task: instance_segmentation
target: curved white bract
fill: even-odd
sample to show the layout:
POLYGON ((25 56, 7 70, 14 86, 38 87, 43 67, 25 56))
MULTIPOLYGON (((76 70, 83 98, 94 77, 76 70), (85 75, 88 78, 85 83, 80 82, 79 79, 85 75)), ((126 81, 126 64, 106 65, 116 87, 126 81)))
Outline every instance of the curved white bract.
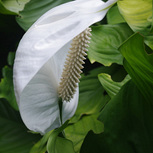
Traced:
MULTIPOLYGON (((71 40, 88 27, 94 23, 99 21, 103 19, 108 10, 111 5, 118 0, 111 0, 105 3, 100 0, 77 0, 56 7, 50 10, 37 20, 25 34, 20 42, 17 50, 16 55, 14 66, 14 77, 13 75, 14 82, 15 92, 21 115, 24 122, 29 129, 37 132, 44 133, 55 128, 60 126, 60 119, 58 103, 58 86, 62 72, 66 56, 70 47, 71 40)), ((78 89, 74 96, 69 103, 63 102, 63 122, 73 116, 77 107, 79 94, 78 89)))

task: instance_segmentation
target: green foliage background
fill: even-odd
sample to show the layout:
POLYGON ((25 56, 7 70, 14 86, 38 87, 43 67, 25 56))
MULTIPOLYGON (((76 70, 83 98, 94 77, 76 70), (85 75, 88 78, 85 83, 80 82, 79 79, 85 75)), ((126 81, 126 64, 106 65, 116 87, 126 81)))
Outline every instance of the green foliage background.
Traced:
POLYGON ((48 10, 71 0, 10 0, 0 0, 0 67, 1 71, 0 76, 1 77, 0 86, 0 153, 51 153, 123 153, 153 153, 153 74, 153 56, 152 52, 153 46, 153 32, 152 27, 153 23, 152 16, 152 0, 135 0, 131 1, 125 0, 119 0, 116 5, 109 10, 104 20, 91 26, 92 30, 92 34, 91 41, 85 66, 79 86, 80 90, 79 101, 78 107, 74 116, 62 126, 58 129, 53 130, 43 136, 33 133, 26 128, 20 116, 15 98, 13 84, 13 64, 15 56, 15 52, 19 42, 26 30, 44 13, 48 10))

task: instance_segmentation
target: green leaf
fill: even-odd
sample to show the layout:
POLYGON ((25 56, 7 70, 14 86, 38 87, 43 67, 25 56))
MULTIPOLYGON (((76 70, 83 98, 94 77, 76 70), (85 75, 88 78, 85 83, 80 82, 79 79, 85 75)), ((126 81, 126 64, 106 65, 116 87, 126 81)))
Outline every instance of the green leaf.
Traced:
POLYGON ((47 145, 48 150, 47 148, 48 153, 62 153, 60 152, 65 153, 70 153, 68 152, 72 153, 76 153, 74 151, 73 144, 70 140, 63 138, 62 138, 58 136, 54 137, 51 135, 47 145), (54 140, 54 144, 53 142, 54 140))
POLYGON ((149 35, 151 36, 147 36, 143 39, 145 40, 145 44, 147 44, 153 51, 153 42, 152 44, 153 40, 153 35, 149 35))
POLYGON ((65 130, 65 132, 66 138, 70 139, 73 143, 74 144, 74 148, 75 152, 79 153, 80 149, 81 146, 85 137, 90 130, 91 130, 95 133, 97 134, 103 132, 104 128, 103 123, 97 120, 97 118, 99 114, 97 114, 95 115, 83 116, 79 121, 74 124, 68 126, 65 130))
POLYGON ((110 98, 106 95, 104 95, 104 91, 105 92, 98 79, 98 74, 103 72, 104 71, 108 71, 103 67, 95 69, 91 71, 90 71, 88 75, 82 75, 82 78, 80 79, 79 88, 79 103, 76 112, 74 116, 71 120, 71 122, 75 122, 76 121, 84 114, 92 114, 100 111, 108 101, 110 98))
POLYGON ((90 132, 88 134, 82 146, 81 151, 80 153, 102 153, 100 152, 107 153, 152 153, 153 147, 152 143, 153 141, 153 118, 152 120, 153 112, 153 106, 146 102, 146 101, 133 82, 129 81, 126 85, 124 85, 120 91, 105 107, 102 111, 99 118, 104 124, 104 133, 96 135, 94 133, 90 132))
MULTIPOLYGON (((13 14, 18 14, 20 10, 21 12, 23 10, 26 3, 30 1, 28 0, 1 0, 1 5, 2 5, 8 10, 11 12, 15 13, 13 14)), ((9 13, 10 12, 6 13, 9 14, 9 13)))
POLYGON ((130 76, 128 74, 122 82, 117 82, 113 81, 110 75, 103 73, 102 73, 98 75, 98 77, 102 85, 110 97, 113 98, 119 91, 124 84, 130 80, 130 76))
POLYGON ((138 34, 134 34, 131 38, 126 41, 119 49, 126 60, 125 59, 124 66, 125 68, 132 78, 141 92, 146 98, 149 102, 153 102, 152 98, 153 92, 153 54, 147 54, 144 47, 143 38, 142 36, 138 34))
POLYGON ((11 67, 13 65, 15 57, 15 52, 9 52, 8 57, 8 63, 11 67))
POLYGON ((119 51, 118 52, 118 48, 131 34, 132 36, 132 32, 131 29, 126 25, 128 24, 120 24, 116 25, 107 25, 93 26, 92 29, 92 35, 89 47, 88 56, 92 64, 93 63, 96 61, 106 66, 110 66, 113 63, 122 64, 123 60, 123 58, 119 51))
POLYGON ((82 78, 80 79, 79 88, 79 103, 76 112, 74 116, 70 121, 72 124, 72 122, 76 122, 83 114, 90 115, 99 112, 105 105, 110 99, 110 98, 105 91, 103 87, 98 79, 98 75, 101 73, 106 73, 112 76, 113 80, 119 82, 123 80, 127 74, 127 73, 123 67, 124 66, 116 65, 118 64, 113 64, 109 67, 106 67, 102 66, 98 68, 95 68, 95 69, 88 72, 87 75, 82 75, 82 78))
POLYGON ((59 1, 55 0, 30 0, 30 2, 25 6, 24 10, 19 12, 19 15, 16 19, 19 25, 25 30, 27 30, 39 17, 52 8, 61 4, 71 1, 72 0, 57 0, 59 1))
POLYGON ((117 2, 119 10, 122 15, 126 21, 133 30, 133 31, 137 32, 141 32, 142 34, 147 35, 149 34, 152 28, 152 0, 131 0, 133 1, 127 0, 121 0, 117 2))
POLYGON ((7 9, 2 1, 3 0, 0 0, 0 13, 3 14, 15 15, 17 14, 7 9))
POLYGON ((46 133, 35 145, 31 148, 30 153, 43 153, 47 151, 46 145, 50 135, 52 132, 51 130, 50 132, 46 133))
POLYGON ((30 151, 30 153, 38 153, 36 152, 41 153, 45 153, 46 149, 46 148, 45 144, 41 149, 40 145, 41 146, 40 142, 41 143, 40 141, 38 142, 34 145, 30 151))
POLYGON ((1 79, 0 86, 0 98, 3 98, 7 100, 12 107, 16 110, 18 110, 18 106, 17 105, 15 96, 14 92, 13 81, 13 76, 12 78, 13 74, 13 70, 10 68, 6 66, 3 68, 3 77, 5 78, 1 79))
POLYGON ((67 126, 68 121, 64 123, 60 128, 53 130, 49 137, 47 144, 47 149, 48 153, 69 153, 67 152, 76 153, 74 152, 73 143, 67 139, 59 137, 58 135, 64 130, 67 126))
MULTIPOLYGON (((56 147, 57 145, 55 153, 76 153, 74 152, 73 143, 69 140, 64 138, 58 137, 56 139, 56 147)), ((53 152, 48 152, 51 153, 53 152)))
POLYGON ((117 6, 112 7, 110 10, 109 10, 107 14, 107 18, 108 24, 117 24, 126 22, 120 13, 117 6))
POLYGON ((31 148, 30 153, 43 153, 47 151, 46 144, 47 146, 47 142, 50 136, 50 135, 53 131, 53 130, 49 132, 44 135, 35 145, 31 148))
POLYGON ((40 139, 40 135, 35 135, 30 133, 24 125, 22 121, 21 120, 19 113, 11 108, 7 103, 6 101, 4 102, 0 101, 0 139, 0 152, 3 153, 29 153, 30 149, 34 143, 38 141, 40 139))

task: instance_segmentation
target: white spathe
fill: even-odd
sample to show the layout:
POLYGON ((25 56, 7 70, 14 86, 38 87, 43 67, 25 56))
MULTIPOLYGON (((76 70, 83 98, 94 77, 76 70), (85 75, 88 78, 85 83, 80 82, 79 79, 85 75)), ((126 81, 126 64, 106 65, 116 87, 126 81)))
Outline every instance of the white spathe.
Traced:
MULTIPOLYGON (((15 92, 21 116, 26 126, 32 131, 39 132, 43 134, 61 125, 60 120, 58 101, 58 86, 62 72, 66 56, 69 50, 72 39, 88 27, 94 23, 99 21, 103 19, 107 12, 110 6, 118 0, 110 0, 105 3, 100 0, 76 0, 71 2, 58 6, 52 9, 47 12, 36 21, 25 34, 21 40, 17 50, 16 55, 14 66, 14 74, 13 76, 15 92)), ((78 88, 74 96, 70 102, 63 102, 63 108, 62 117, 63 123, 68 119, 73 116, 76 110, 78 102, 79 90, 78 92, 78 88)))

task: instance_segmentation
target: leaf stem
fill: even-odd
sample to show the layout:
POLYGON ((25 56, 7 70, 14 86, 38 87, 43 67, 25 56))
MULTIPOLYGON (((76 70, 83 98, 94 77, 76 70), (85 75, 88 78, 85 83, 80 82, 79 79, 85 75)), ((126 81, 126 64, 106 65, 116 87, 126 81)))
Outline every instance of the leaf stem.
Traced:
POLYGON ((59 98, 58 103, 60 112, 60 116, 61 126, 63 124, 62 117, 62 107, 63 105, 62 98, 59 98))

